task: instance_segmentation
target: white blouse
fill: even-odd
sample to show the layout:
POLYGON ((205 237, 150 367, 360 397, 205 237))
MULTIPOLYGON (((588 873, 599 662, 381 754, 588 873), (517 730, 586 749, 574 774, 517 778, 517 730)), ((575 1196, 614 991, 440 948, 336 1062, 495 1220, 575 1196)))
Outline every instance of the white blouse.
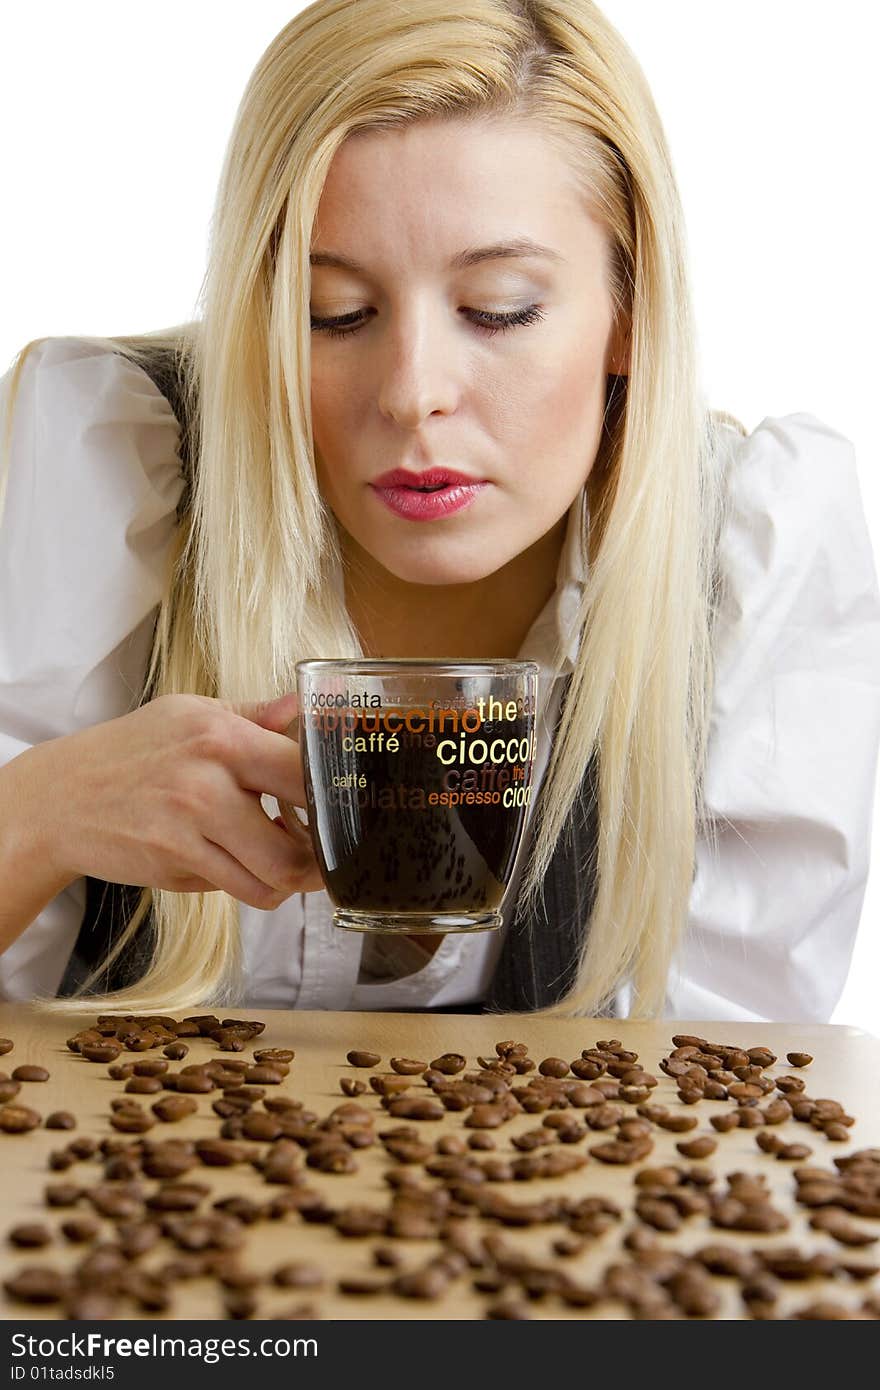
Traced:
MULTIPOLYGON (((715 629, 716 675, 707 769, 707 806, 717 831, 718 853, 698 838, 688 929, 667 989, 666 1014, 682 1018, 827 1021, 845 983, 866 885, 880 720, 880 599, 851 444, 809 414, 765 420, 748 436, 722 428, 730 509, 720 544, 726 598, 715 629)), ((0 529, 0 765, 38 742, 125 714, 137 706, 183 483, 178 452, 179 428, 170 406, 145 371, 116 353, 78 338, 58 337, 36 346, 24 363, 14 415, 7 494, 0 529)), ((493 974, 504 932, 447 936, 430 959, 413 944, 338 930, 326 891, 295 894, 272 913, 239 906, 250 1006, 390 1010, 479 1003, 493 974)), ((586 573, 582 501, 571 507, 555 592, 531 627, 518 655, 539 662, 541 695, 533 805, 547 764, 562 682, 578 652, 575 616, 586 573), (566 655, 560 668, 552 665, 557 639, 566 655)), ((0 959, 0 999, 19 1000, 57 991, 83 917, 86 882, 81 878, 54 899, 0 959)), ((529 822, 502 909, 508 919, 529 845, 529 822)), ((617 1014, 629 1012, 626 988, 617 995, 617 1014)), ((0 400, 9 395, 10 373, 0 381, 0 400)))

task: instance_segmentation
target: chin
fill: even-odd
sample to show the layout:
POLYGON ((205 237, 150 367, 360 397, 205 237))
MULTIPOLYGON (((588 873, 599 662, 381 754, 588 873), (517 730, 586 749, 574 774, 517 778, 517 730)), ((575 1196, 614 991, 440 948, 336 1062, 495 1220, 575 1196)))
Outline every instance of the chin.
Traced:
POLYGON ((400 581, 412 584, 437 587, 478 582, 496 571, 504 561, 493 563, 487 557, 485 546, 478 547, 468 544, 450 546, 448 542, 439 542, 434 548, 422 544, 407 553, 385 547, 369 548, 373 558, 400 581))
POLYGON ((479 566, 466 567, 447 562, 430 563, 423 561, 409 564, 405 562, 380 561, 388 571, 401 581, 415 585, 442 587, 459 584, 470 584, 485 578, 493 571, 494 567, 486 569, 485 562, 479 566))

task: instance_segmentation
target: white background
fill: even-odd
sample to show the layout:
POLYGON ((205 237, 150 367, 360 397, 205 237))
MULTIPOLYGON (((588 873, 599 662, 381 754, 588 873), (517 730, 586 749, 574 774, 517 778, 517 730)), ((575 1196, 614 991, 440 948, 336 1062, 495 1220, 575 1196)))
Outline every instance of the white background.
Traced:
MULTIPOLYGON (((733 411, 751 429, 765 416, 808 410, 855 441, 874 552, 880 556, 880 483, 877 478, 876 404, 878 284, 876 9, 861 0, 680 0, 605 0, 604 9, 636 52, 653 89, 669 138, 686 212, 705 381, 712 404, 733 411)), ((0 124, 3 134, 3 216, 0 220, 0 373, 23 342, 47 334, 136 332, 185 320, 194 313, 204 267, 207 230, 223 151, 247 77, 268 42, 303 5, 286 1, 152 0, 146 7, 112 0, 36 0, 28 5, 5 6, 0 34, 0 124)), ((880 1032, 874 993, 880 969, 880 814, 875 817, 874 865, 849 982, 834 1019, 880 1032)))

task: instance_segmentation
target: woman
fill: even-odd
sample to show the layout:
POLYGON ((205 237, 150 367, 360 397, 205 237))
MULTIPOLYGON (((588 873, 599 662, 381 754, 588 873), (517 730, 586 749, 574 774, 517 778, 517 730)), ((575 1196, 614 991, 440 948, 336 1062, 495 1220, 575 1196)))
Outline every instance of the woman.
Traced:
POLYGON ((186 1007, 235 989, 252 1003, 317 1007, 547 1007, 560 1012, 828 1018, 844 980, 864 889, 878 725, 880 605, 849 446, 807 415, 766 421, 750 437, 704 408, 697 387, 679 205, 659 120, 640 70, 614 30, 588 0, 466 0, 452 16, 435 0, 404 13, 380 0, 317 0, 281 33, 258 64, 241 105, 222 177, 202 321, 138 340, 47 339, 25 351, 8 379, 11 448, 3 565, 9 671, 3 780, 3 988, 10 997, 124 983, 111 1002, 125 1011, 186 1007), (264 813, 260 795, 304 803, 300 765, 288 739, 294 662, 302 657, 450 655, 535 657, 542 666, 544 709, 536 798, 502 937, 379 945, 333 930, 307 840, 264 813), (376 480, 398 466, 419 477, 446 467, 490 483, 468 507, 425 525, 391 512, 376 480), (116 900, 96 891, 111 883, 146 887, 116 900))

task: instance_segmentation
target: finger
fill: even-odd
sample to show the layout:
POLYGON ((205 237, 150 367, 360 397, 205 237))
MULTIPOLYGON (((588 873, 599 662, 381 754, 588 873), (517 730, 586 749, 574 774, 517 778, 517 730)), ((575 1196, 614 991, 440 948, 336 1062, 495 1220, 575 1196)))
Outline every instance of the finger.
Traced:
POLYGON ((208 840, 220 846, 236 859, 246 872, 269 887, 286 895, 300 889, 303 875, 314 866, 314 858, 309 837, 294 837, 267 815, 257 794, 237 791, 231 797, 221 797, 212 802, 201 825, 202 832, 208 840))
POLYGON ((222 846, 203 837, 194 855, 196 867, 201 875, 217 888, 243 903, 263 911, 274 911, 296 888, 284 892, 269 885, 248 871, 235 856, 222 846))
POLYGON ((298 718, 300 709, 299 697, 297 691, 293 691, 271 700, 256 702, 235 703, 224 701, 219 702, 225 707, 254 723, 270 731, 284 733, 293 721, 298 718))
POLYGON ((305 806, 306 800, 301 756, 298 744, 291 738, 282 733, 265 729, 240 715, 233 715, 233 722, 230 727, 223 760, 240 787, 301 806, 305 806))

